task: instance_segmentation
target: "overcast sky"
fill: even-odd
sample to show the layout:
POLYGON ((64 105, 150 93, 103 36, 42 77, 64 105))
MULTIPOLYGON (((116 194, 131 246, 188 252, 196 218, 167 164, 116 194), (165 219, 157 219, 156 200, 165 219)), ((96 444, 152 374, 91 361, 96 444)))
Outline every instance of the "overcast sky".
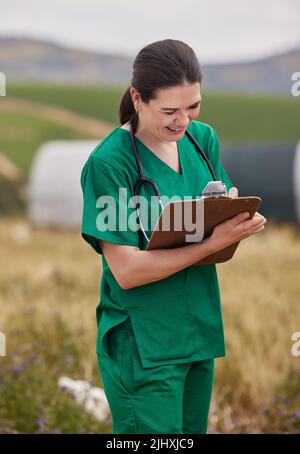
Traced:
POLYGON ((151 42, 167 38, 179 39, 189 44, 196 52, 201 63, 255 59, 300 45, 300 0, 85 0, 0 0, 0 35, 19 35, 50 40, 64 45, 83 49, 135 56, 139 49, 151 42))

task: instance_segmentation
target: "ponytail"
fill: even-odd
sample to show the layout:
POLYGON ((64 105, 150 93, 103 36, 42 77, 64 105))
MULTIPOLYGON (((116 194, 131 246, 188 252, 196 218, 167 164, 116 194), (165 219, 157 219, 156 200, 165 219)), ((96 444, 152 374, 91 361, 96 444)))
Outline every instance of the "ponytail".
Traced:
POLYGON ((134 106, 132 100, 130 92, 130 87, 128 87, 123 96, 120 104, 119 111, 119 120, 122 125, 128 122, 134 116, 135 112, 134 106))
POLYGON ((132 100, 130 92, 130 87, 128 87, 121 100, 119 110, 119 120, 122 125, 128 122, 129 121, 131 121, 134 133, 135 133, 137 128, 138 116, 135 110, 132 100))

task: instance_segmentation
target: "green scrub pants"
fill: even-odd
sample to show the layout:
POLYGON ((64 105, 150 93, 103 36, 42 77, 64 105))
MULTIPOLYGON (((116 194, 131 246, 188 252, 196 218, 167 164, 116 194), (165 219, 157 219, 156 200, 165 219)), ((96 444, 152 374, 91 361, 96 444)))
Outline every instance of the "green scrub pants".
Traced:
POLYGON ((107 334, 107 346, 108 354, 100 352, 97 355, 99 372, 110 409, 112 418, 112 434, 203 434, 207 432, 208 417, 214 378, 214 358, 195 362, 157 366, 143 369, 130 319, 130 317, 120 324, 112 328, 107 334))

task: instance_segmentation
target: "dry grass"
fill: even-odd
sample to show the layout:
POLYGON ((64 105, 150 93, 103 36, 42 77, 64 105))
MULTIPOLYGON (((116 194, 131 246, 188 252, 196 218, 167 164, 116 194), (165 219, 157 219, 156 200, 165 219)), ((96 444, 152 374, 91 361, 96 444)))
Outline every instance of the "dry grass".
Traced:
MULTIPOLYGON (((223 305, 223 314, 227 352, 226 358, 217 359, 214 392, 211 410, 210 432, 297 432, 300 428, 300 419, 295 406, 300 395, 299 359, 291 355, 291 333, 300 330, 300 237, 296 227, 273 225, 269 222, 265 231, 242 242, 232 261, 217 266, 223 305)), ((33 230, 23 218, 1 219, 0 228, 1 260, 2 264, 0 278, 0 330, 7 336, 7 358, 0 358, 1 371, 11 367, 12 358, 38 350, 44 361, 43 366, 35 370, 35 374, 45 374, 42 379, 56 382, 58 372, 73 374, 71 378, 81 378, 100 386, 95 356, 96 331, 95 308, 99 299, 99 284, 101 276, 101 259, 81 238, 80 231, 33 230), (69 368, 65 368, 66 358, 61 362, 61 369, 54 368, 58 355, 71 353, 73 361, 69 368)), ((35 431, 22 422, 22 411, 18 408, 7 413, 0 415, 0 427, 5 424, 13 430, 35 431), (18 412, 17 425, 9 419, 14 419, 13 411, 18 412)), ((62 418, 72 417, 68 414, 62 418)))

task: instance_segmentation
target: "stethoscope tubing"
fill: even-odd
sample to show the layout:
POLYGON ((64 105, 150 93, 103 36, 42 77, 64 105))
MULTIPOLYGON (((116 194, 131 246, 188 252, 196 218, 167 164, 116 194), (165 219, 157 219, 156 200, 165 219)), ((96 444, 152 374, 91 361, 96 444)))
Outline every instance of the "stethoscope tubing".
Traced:
MULTIPOLYGON (((140 206, 138 199, 140 189, 143 184, 150 184, 155 194, 158 198, 161 208, 163 211, 163 206, 158 188, 156 184, 152 179, 145 177, 144 171, 142 166, 137 147, 136 140, 134 135, 132 126, 132 122, 130 122, 130 134, 132 147, 136 161, 138 169, 139 179, 134 188, 134 195, 137 213, 137 222, 139 223, 139 227, 148 243, 149 239, 143 227, 141 220, 139 208, 140 206)), ((190 132, 186 130, 185 133, 194 145, 205 161, 213 178, 215 182, 217 179, 215 173, 208 158, 199 145, 190 132)))

